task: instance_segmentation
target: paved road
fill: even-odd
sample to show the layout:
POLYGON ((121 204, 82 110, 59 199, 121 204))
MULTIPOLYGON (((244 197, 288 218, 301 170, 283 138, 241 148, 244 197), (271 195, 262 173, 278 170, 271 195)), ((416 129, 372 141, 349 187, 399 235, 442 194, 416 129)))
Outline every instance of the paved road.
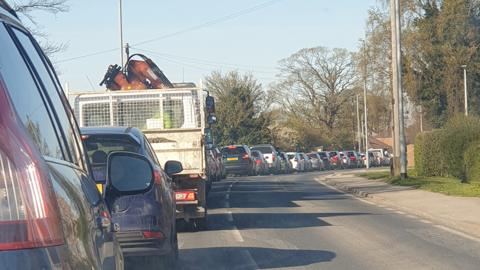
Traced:
POLYGON ((380 269, 412 270, 417 269, 480 269, 480 243, 475 239, 458 234, 454 231, 397 211, 380 207, 339 192, 321 184, 315 180, 322 173, 310 173, 293 175, 234 178, 215 184, 210 195, 209 230, 199 232, 182 232, 179 236, 180 250, 179 270, 202 269, 214 270, 227 269, 380 269))

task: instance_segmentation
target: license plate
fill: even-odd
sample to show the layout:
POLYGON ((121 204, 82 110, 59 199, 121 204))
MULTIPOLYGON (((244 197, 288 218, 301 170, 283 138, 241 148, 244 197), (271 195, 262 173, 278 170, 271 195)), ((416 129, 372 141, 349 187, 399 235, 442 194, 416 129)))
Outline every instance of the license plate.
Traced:
POLYGON ((236 161, 239 159, 236 157, 232 158, 227 158, 227 161, 236 161))

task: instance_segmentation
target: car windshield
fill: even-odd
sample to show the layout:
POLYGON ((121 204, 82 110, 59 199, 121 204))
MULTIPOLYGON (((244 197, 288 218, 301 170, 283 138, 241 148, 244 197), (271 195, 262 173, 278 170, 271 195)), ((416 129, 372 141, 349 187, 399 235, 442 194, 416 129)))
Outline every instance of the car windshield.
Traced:
POLYGON ((287 154, 288 159, 294 159, 296 157, 295 154, 287 154))
POLYGON ((327 156, 328 155, 324 152, 319 152, 319 156, 322 158, 326 158, 327 156))

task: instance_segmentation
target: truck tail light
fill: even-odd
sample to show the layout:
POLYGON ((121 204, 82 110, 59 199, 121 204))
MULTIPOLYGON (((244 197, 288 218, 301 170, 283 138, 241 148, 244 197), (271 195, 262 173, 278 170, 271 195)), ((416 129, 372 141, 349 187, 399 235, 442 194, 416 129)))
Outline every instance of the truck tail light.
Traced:
POLYGON ((176 201, 195 201, 196 199, 196 195, 195 191, 178 191, 174 193, 176 194, 175 195, 176 201))
POLYGON ((45 173, 46 169, 42 159, 29 140, 24 129, 18 120, 7 98, 3 82, 0 75, 0 108, 8 113, 0 113, 0 233, 0 251, 44 247, 60 245, 64 243, 64 237, 57 203, 52 186, 45 173))
POLYGON ((165 237, 163 233, 159 231, 143 231, 143 237, 149 239, 165 239, 165 237))

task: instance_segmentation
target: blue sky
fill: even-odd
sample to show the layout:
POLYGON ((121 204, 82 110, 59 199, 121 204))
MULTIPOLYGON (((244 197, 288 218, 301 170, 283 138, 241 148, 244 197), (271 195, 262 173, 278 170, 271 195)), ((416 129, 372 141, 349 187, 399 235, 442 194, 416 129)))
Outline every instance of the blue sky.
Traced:
MULTIPOLYGON (((183 80, 196 82, 214 70, 228 71, 234 69, 244 72, 251 72, 265 85, 273 81, 277 72, 278 61, 305 47, 321 46, 346 48, 353 51, 357 48, 359 39, 363 37, 368 8, 376 5, 376 0, 279 0, 268 6, 223 22, 153 42, 134 47, 156 53, 147 53, 173 82, 179 82, 183 80)), ((71 91, 83 91, 92 90, 89 80, 93 83, 95 89, 102 89, 98 85, 109 64, 120 64, 120 50, 70 61, 62 61, 74 57, 119 47, 118 20, 118 0, 69 0, 70 12, 61 14, 35 14, 38 21, 53 42, 63 42, 69 45, 64 52, 56 54, 53 58, 62 83, 68 83, 71 91)), ((124 12, 124 41, 133 44, 156 38, 201 24, 265 2, 265 0, 244 0, 240 1, 224 0, 177 0, 173 1, 149 0, 123 0, 124 12)), ((140 52, 133 48, 131 52, 140 52)))

